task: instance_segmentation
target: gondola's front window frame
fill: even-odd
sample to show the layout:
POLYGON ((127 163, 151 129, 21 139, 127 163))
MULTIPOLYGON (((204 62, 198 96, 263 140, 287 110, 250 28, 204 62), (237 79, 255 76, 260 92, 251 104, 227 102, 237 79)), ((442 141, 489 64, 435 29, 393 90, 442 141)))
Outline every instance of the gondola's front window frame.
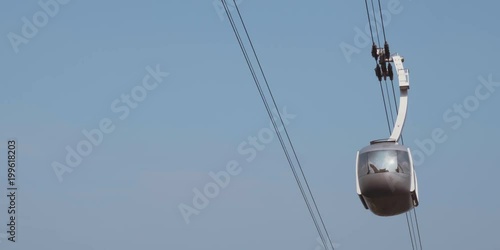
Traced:
POLYGON ((376 150, 362 153, 359 155, 358 164, 358 172, 359 176, 389 172, 394 173, 410 173, 410 164, 409 155, 407 151, 395 150, 376 150))

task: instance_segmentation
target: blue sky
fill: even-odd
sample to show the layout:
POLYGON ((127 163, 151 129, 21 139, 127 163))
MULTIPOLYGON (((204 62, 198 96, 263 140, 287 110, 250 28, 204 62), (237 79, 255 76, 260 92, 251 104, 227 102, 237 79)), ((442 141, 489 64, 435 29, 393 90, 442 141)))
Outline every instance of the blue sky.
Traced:
MULTIPOLYGON (((18 141, 18 193, 17 242, 13 244, 4 239, 6 229, 0 228, 1 249, 67 249, 84 250, 115 249, 318 249, 317 234, 278 142, 274 137, 248 162, 249 154, 238 153, 239 146, 269 128, 269 120, 230 27, 217 2, 187 0, 157 1, 40 1, 53 4, 46 10, 36 0, 18 2, 4 1, 0 3, 0 68, 1 160, 5 166, 0 173, 0 196, 6 197, 6 148, 9 137, 18 141), (193 205, 194 192, 214 183, 211 175, 226 171, 231 162, 238 163, 228 181, 187 223, 179 209, 180 204, 193 205), (75 167, 58 178, 53 167, 56 161, 66 166, 67 148, 74 150, 88 141, 82 131, 94 131, 102 127, 108 129, 75 167), (163 73, 160 82, 150 73, 152 69, 163 73), (136 96, 134 105, 127 104, 123 96, 136 96), (23 17, 34 25, 37 31, 26 29, 23 17), (12 36, 23 37, 23 42, 12 43, 12 36)), ((404 56, 410 72, 409 112, 404 132, 406 145, 423 156, 417 168, 421 202, 418 213, 423 244, 425 249, 500 249, 498 240, 500 217, 496 198, 499 140, 500 71, 496 60, 500 55, 498 2, 492 0, 470 1, 382 0, 382 8, 387 11, 389 2, 397 3, 398 11, 390 13, 386 31, 391 50, 404 56), (444 137, 430 149, 429 142, 437 129, 444 137)), ((411 249, 404 215, 382 219, 363 209, 355 192, 354 164, 356 151, 375 139, 387 137, 384 113, 369 46, 355 42, 357 28, 363 30, 367 22, 363 1, 281 1, 243 0, 238 2, 281 111, 286 110, 290 117, 288 128, 327 227, 338 249, 411 249), (341 50, 341 44, 354 46, 360 51, 347 58, 341 50)), ((7 223, 7 200, 0 199, 0 226, 7 223)))

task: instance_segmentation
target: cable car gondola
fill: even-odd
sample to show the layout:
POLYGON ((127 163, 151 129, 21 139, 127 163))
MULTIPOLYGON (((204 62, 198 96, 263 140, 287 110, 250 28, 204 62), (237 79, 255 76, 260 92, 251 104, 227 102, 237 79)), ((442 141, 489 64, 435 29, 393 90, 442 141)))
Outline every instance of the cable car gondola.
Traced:
MULTIPOLYGON (((393 62, 395 66, 398 77, 400 92, 399 110, 391 136, 387 139, 373 141, 367 146, 358 151, 356 159, 356 180, 357 192, 365 208, 370 210, 375 214, 381 216, 391 216, 400 214, 409 211, 414 207, 418 206, 418 190, 416 174, 414 169, 410 149, 398 143, 404 124, 406 116, 408 99, 407 93, 409 88, 409 71, 403 67, 403 59, 400 55, 395 54, 382 63, 392 63, 393 62)), ((381 57, 385 54, 384 49, 378 49, 378 53, 381 57)), ((386 77, 388 73, 381 73, 386 77)))

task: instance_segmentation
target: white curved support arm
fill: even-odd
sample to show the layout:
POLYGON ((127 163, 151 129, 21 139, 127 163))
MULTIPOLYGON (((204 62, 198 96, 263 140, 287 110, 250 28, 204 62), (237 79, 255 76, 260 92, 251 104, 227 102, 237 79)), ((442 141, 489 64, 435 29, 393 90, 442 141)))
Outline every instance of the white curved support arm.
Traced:
POLYGON ((409 76, 408 70, 404 68, 403 63, 404 59, 397 54, 392 56, 392 60, 396 69, 398 79, 399 83, 400 93, 400 98, 398 112, 396 121, 391 135, 388 141, 399 141, 404 125, 405 120, 406 118, 408 103, 409 76))

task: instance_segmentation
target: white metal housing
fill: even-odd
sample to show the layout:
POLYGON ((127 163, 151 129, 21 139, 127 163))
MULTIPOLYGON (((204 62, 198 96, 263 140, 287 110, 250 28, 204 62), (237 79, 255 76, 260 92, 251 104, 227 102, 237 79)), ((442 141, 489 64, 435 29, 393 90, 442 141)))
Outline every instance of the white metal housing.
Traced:
POLYGON ((399 141, 404 125, 406 117, 408 104, 409 75, 408 69, 405 69, 403 65, 404 58, 396 54, 391 57, 394 64, 397 73, 400 91, 400 99, 398 112, 396 121, 391 135, 388 141, 399 141))

